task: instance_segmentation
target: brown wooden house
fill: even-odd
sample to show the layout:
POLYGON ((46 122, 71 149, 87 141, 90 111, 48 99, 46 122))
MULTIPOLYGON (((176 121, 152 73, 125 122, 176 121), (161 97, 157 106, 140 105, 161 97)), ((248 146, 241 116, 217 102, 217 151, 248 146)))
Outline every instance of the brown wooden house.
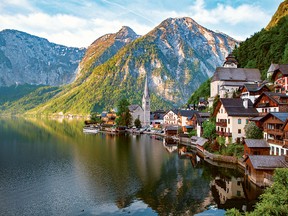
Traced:
POLYGON ((283 140, 284 136, 283 126, 286 121, 288 117, 288 113, 286 112, 272 112, 270 113, 269 113, 261 119, 262 125, 263 125, 264 135, 264 139, 269 143, 270 149, 270 154, 273 155, 281 155, 286 153, 286 151, 282 150, 284 144, 283 140))
POLYGON ((280 93, 268 92, 264 92, 255 100, 254 105, 254 106, 257 110, 259 114, 263 116, 270 112, 288 112, 288 95, 280 93))
POLYGON ((260 83, 249 84, 245 84, 239 88, 239 90, 241 93, 241 97, 242 99, 246 98, 250 99, 253 104, 257 98, 264 92, 270 92, 270 90, 266 85, 265 83, 262 83, 258 82, 260 83))
POLYGON ((288 93, 288 64, 278 64, 274 69, 274 71, 271 78, 274 82, 274 84, 275 92, 287 94, 285 93, 288 93))
POLYGON ((267 186, 272 184, 273 179, 272 177, 275 169, 278 168, 288 168, 287 158, 284 156, 261 155, 260 155, 250 155, 244 160, 245 164, 245 175, 247 175, 248 179, 257 185, 261 187, 262 186, 267 186))
POLYGON ((270 147, 268 143, 265 139, 245 139, 244 146, 244 156, 247 157, 249 155, 270 155, 270 147))
POLYGON ((281 155, 288 155, 288 120, 287 118, 282 128, 283 132, 284 132, 284 136, 283 145, 281 149, 280 148, 281 155))

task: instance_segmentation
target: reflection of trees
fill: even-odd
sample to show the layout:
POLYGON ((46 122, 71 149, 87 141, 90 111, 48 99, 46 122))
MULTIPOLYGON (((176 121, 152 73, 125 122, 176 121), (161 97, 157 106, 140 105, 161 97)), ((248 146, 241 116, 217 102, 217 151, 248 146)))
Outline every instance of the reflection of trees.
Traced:
POLYGON ((192 169, 191 165, 189 160, 180 160, 175 156, 168 161, 164 164, 161 170, 161 176, 159 180, 143 186, 137 194, 137 196, 150 206, 153 209, 161 215, 178 214, 186 214, 191 215, 199 211, 199 206, 208 195, 209 193, 209 181, 202 178, 202 168, 192 169))

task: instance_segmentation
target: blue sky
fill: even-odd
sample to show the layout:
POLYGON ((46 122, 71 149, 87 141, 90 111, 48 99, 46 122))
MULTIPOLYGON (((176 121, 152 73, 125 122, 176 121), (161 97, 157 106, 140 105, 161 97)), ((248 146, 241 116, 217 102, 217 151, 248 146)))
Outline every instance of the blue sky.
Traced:
POLYGON ((1 0, 0 5, 0 30, 7 29, 14 29, 26 32, 37 36, 46 38, 52 42, 69 46, 82 47, 87 47, 95 40, 104 34, 117 32, 123 26, 130 26, 138 35, 143 35, 147 33, 166 19, 170 17, 190 17, 203 26, 214 31, 221 31, 238 40, 244 40, 266 26, 277 9, 279 4, 284 0, 60 0, 1 0))

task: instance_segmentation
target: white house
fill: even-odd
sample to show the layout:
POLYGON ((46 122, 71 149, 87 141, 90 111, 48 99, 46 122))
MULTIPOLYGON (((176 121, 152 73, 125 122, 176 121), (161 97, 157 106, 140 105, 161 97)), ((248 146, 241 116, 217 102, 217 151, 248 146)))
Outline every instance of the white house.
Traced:
POLYGON ((243 100, 240 98, 221 98, 218 103, 216 108, 214 111, 213 115, 216 116, 216 133, 220 136, 226 137, 226 143, 228 143, 231 136, 233 142, 245 137, 245 132, 244 127, 248 122, 250 118, 255 117, 259 115, 257 111, 253 106, 252 102, 247 99, 243 100))
POLYGON ((164 122, 164 125, 178 125, 178 110, 170 110, 167 112, 166 113, 163 118, 164 122))

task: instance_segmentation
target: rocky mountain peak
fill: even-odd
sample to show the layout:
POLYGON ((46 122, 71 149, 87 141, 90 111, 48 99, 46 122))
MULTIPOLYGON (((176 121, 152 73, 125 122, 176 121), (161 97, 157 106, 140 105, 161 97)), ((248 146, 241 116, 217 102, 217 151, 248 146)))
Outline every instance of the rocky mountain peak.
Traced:
POLYGON ((131 39, 133 40, 139 37, 140 36, 136 34, 131 28, 127 26, 123 26, 116 34, 116 39, 131 39))

